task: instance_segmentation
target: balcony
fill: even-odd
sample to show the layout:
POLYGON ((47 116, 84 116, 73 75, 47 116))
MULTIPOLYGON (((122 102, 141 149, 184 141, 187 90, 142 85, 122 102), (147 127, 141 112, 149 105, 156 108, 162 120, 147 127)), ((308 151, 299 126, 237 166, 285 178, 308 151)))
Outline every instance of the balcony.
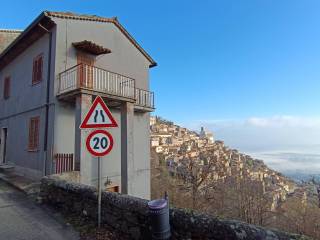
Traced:
POLYGON ((154 93, 143 89, 135 88, 135 80, 129 77, 103 69, 96 67, 83 64, 79 64, 59 74, 59 86, 57 95, 58 99, 67 100, 74 99, 75 96, 80 93, 86 93, 96 95, 100 95, 115 102, 127 101, 135 103, 135 109, 138 111, 154 111, 154 93))
POLYGON ((153 110, 154 110, 154 92, 152 92, 138 88, 135 88, 135 101, 136 109, 140 109, 143 110, 143 108, 149 108, 153 110))

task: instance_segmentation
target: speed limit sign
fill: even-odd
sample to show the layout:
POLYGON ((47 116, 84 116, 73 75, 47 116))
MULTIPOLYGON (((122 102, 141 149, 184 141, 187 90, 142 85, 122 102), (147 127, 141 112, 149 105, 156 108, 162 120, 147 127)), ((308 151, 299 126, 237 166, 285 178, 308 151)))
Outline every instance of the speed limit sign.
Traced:
POLYGON ((87 150, 94 156, 100 157, 106 155, 112 150, 113 146, 113 140, 112 135, 108 132, 104 130, 100 129, 99 129, 90 133, 88 137, 87 136, 86 144, 87 150))
POLYGON ((101 222, 101 207, 102 183, 102 164, 101 157, 106 155, 112 150, 113 146, 113 139, 111 134, 105 130, 100 129, 103 128, 114 128, 119 127, 117 123, 111 112, 107 106, 104 100, 99 96, 97 96, 81 124, 79 129, 91 129, 100 128, 95 130, 89 134, 86 140, 86 148, 93 156, 97 157, 98 163, 98 225, 100 228, 101 222))

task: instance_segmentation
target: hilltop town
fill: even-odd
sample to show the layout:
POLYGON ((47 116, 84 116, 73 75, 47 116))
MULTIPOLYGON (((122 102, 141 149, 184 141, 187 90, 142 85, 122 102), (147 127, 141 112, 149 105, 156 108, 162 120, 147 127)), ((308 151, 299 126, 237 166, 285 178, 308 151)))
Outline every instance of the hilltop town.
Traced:
POLYGON ((214 161, 214 166, 203 183, 210 181, 227 181, 229 177, 236 177, 240 179, 249 179, 252 181, 258 181, 262 183, 264 193, 268 192, 272 200, 271 209, 274 210, 280 202, 284 201, 289 194, 293 194, 297 188, 296 184, 291 180, 281 174, 271 169, 260 160, 254 159, 250 156, 242 153, 235 149, 232 149, 225 145, 223 141, 214 140, 213 133, 205 131, 202 127, 199 133, 187 129, 174 124, 159 117, 152 116, 150 121, 151 137, 151 145, 152 151, 156 152, 160 157, 160 161, 164 161, 168 168, 168 170, 172 176, 187 177, 187 166, 190 161, 199 167, 209 165, 209 161, 214 161))
POLYGON ((261 160, 255 159, 225 145, 223 141, 214 139, 214 134, 201 128, 199 132, 189 130, 157 116, 151 116, 150 122, 151 137, 150 141, 152 161, 152 189, 153 197, 158 197, 157 195, 161 190, 171 192, 171 203, 180 207, 191 208, 224 217, 229 218, 239 219, 250 223, 273 227, 279 227, 287 231, 296 231, 313 232, 318 226, 312 222, 320 216, 317 183, 313 182, 299 184, 280 173, 271 169, 261 160), (310 218, 309 222, 305 221, 307 213, 310 218), (295 223, 290 223, 291 219, 295 219, 295 223))

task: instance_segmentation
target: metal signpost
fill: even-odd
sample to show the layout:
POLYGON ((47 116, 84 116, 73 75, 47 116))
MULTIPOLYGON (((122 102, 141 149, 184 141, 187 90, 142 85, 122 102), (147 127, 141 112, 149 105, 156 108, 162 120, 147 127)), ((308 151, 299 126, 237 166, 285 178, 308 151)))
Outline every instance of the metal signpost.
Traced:
POLYGON ((98 96, 94 101, 89 111, 80 126, 80 129, 96 129, 87 136, 86 142, 86 147, 90 154, 97 157, 98 163, 98 228, 101 224, 101 206, 102 184, 102 166, 101 157, 107 155, 112 149, 114 144, 112 135, 108 132, 102 128, 118 127, 118 126, 110 111, 101 97, 98 96))

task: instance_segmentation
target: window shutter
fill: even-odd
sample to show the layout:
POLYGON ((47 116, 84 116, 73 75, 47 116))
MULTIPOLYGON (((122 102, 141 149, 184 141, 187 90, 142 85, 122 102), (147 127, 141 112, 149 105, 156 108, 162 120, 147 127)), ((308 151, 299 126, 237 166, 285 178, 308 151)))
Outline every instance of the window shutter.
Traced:
POLYGON ((32 79, 32 83, 33 85, 36 81, 37 72, 36 74, 37 71, 37 61, 36 57, 33 61, 33 70, 32 79))
POLYGON ((43 59, 42 54, 40 57, 39 55, 37 67, 38 68, 37 73, 38 74, 37 78, 37 82, 43 81, 42 80, 42 75, 43 63, 43 59))
POLYGON ((39 128, 40 118, 38 117, 33 117, 30 119, 29 126, 29 138, 28 149, 31 150, 37 150, 39 146, 39 128))
POLYGON ((29 150, 33 149, 34 144, 33 143, 33 131, 34 133, 33 126, 33 120, 31 117, 29 124, 29 139, 28 148, 29 150))
POLYGON ((4 99, 8 99, 10 96, 10 77, 6 77, 4 81, 4 91, 3 93, 4 99))
POLYGON ((34 84, 38 83, 42 81, 43 67, 43 55, 41 54, 34 58, 33 63, 33 69, 32 80, 32 84, 34 84))
POLYGON ((35 121, 34 125, 35 123, 34 130, 34 149, 38 149, 39 145, 39 117, 36 117, 34 123, 35 121))

